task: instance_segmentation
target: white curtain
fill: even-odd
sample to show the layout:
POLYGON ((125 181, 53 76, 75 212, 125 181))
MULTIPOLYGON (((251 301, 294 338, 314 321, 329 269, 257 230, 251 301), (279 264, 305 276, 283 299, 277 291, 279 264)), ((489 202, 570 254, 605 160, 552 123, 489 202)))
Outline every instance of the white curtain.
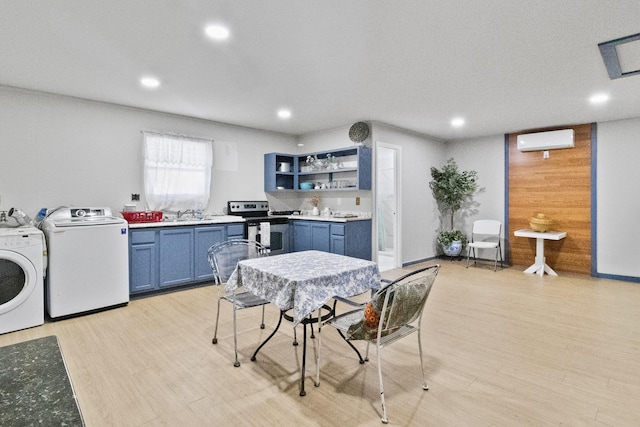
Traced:
POLYGON ((173 211, 202 208, 206 208, 209 202, 212 164, 212 140, 169 134, 161 134, 144 131, 143 136, 144 158, 144 185, 147 207, 152 210, 164 210, 173 211))

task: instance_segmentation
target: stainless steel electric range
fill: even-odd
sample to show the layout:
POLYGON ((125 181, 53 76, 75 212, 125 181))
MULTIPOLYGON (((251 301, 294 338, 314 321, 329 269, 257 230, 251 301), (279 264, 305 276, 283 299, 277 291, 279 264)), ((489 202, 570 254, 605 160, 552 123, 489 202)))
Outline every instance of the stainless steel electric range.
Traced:
POLYGON ((228 201, 227 206, 227 213, 245 218, 245 239, 258 241, 268 248, 272 255, 288 253, 290 249, 289 230, 289 223, 288 216, 293 214, 295 211, 270 211, 268 201, 228 201))

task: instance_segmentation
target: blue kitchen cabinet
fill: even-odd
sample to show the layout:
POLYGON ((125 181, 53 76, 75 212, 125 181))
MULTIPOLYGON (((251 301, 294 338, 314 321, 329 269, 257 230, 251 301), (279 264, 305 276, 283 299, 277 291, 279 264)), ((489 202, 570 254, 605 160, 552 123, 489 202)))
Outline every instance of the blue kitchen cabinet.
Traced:
POLYGON ((336 246, 336 252, 341 246, 345 256, 346 255, 367 260, 371 260, 372 254, 372 243, 371 220, 359 220, 357 221, 351 221, 344 224, 332 224, 332 234, 335 238, 336 246), (344 227, 341 231, 339 227, 344 227), (340 236, 343 238, 341 242, 340 236))
POLYGON ((312 221, 310 225, 311 227, 311 241, 312 249, 321 251, 330 252, 329 225, 328 223, 320 222, 314 222, 312 221))
POLYGON ((327 191, 371 190, 372 164, 372 153, 370 148, 365 146, 351 147, 326 151, 293 155, 278 153, 268 153, 264 155, 264 192, 289 191, 297 191, 301 192, 318 191, 322 192, 327 191), (289 164, 290 171, 286 172, 282 169, 282 164, 289 164), (302 183, 311 184, 311 188, 300 188, 302 183), (307 159, 313 159, 313 162, 307 163, 307 159), (314 189, 317 185, 320 189, 314 189))
POLYGON ((240 239, 244 237, 244 223, 234 223, 232 224, 219 224, 180 226, 161 226, 148 228, 130 229, 129 236, 130 294, 136 294, 147 293, 174 286, 188 285, 213 279, 207 256, 209 246, 230 239, 240 239))
POLYGON ((288 154, 274 153, 269 153, 264 155, 264 191, 267 192, 293 190, 297 188, 296 174, 293 172, 298 167, 294 165, 294 157, 288 154), (288 165, 288 167, 282 165, 288 165))
POLYGON ((208 261, 208 249, 213 245, 227 240, 240 239, 244 238, 244 224, 231 224, 227 225, 196 226, 195 230, 195 251, 194 255, 195 281, 210 280, 213 278, 211 267, 208 261))
POLYGON ((208 226, 204 227, 199 227, 195 229, 195 257, 194 261, 195 265, 195 280, 203 280, 210 279, 213 277, 211 268, 209 264, 207 254, 210 247, 225 240, 225 226, 208 226))
POLYGON ((238 224, 229 224, 225 226, 226 228, 226 240, 243 239, 244 237, 244 230, 245 226, 243 222, 238 224))
POLYGON ((345 225, 341 224, 330 224, 330 252, 338 254, 345 255, 345 225))
POLYGON ((337 223, 329 221, 324 221, 292 220, 291 225, 292 243, 293 251, 317 250, 371 260, 372 245, 371 232, 371 220, 350 221, 345 223, 337 223))
POLYGON ((293 251, 318 250, 328 252, 330 251, 329 234, 329 224, 324 222, 295 220, 292 225, 293 229, 292 233, 293 237, 293 251))
POLYGON ((312 249, 311 240, 311 229, 309 221, 304 221, 296 220, 290 223, 291 245, 293 252, 301 251, 310 250, 312 249))
POLYGON ((150 291, 157 289, 158 254, 157 233, 153 230, 141 230, 129 229, 130 246, 129 250, 130 288, 130 293, 136 293, 150 291))
POLYGON ((174 227, 160 230, 159 240, 160 242, 160 277, 160 287, 173 286, 188 283, 194 281, 194 227, 174 227))

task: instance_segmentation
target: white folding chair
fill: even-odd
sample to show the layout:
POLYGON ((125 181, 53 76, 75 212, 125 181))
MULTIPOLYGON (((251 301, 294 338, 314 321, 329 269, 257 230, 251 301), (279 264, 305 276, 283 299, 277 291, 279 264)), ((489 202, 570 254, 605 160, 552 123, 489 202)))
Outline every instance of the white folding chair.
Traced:
POLYGON ((494 220, 475 220, 473 226, 471 240, 468 244, 467 259, 466 267, 468 268, 470 255, 473 250, 474 262, 474 266, 477 262, 476 255, 476 249, 483 249, 487 250, 491 249, 495 250, 494 265, 494 271, 496 271, 498 257, 500 257, 501 269, 503 266, 502 252, 501 245, 501 229, 502 225, 500 221, 494 220))

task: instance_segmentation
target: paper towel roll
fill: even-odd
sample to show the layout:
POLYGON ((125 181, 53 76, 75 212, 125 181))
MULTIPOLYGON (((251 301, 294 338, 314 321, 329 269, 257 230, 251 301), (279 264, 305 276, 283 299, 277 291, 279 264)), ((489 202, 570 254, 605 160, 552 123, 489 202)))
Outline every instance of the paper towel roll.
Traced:
POLYGON ((260 225, 260 231, 261 241, 262 245, 268 248, 270 247, 270 223, 268 222, 261 222, 260 225))

